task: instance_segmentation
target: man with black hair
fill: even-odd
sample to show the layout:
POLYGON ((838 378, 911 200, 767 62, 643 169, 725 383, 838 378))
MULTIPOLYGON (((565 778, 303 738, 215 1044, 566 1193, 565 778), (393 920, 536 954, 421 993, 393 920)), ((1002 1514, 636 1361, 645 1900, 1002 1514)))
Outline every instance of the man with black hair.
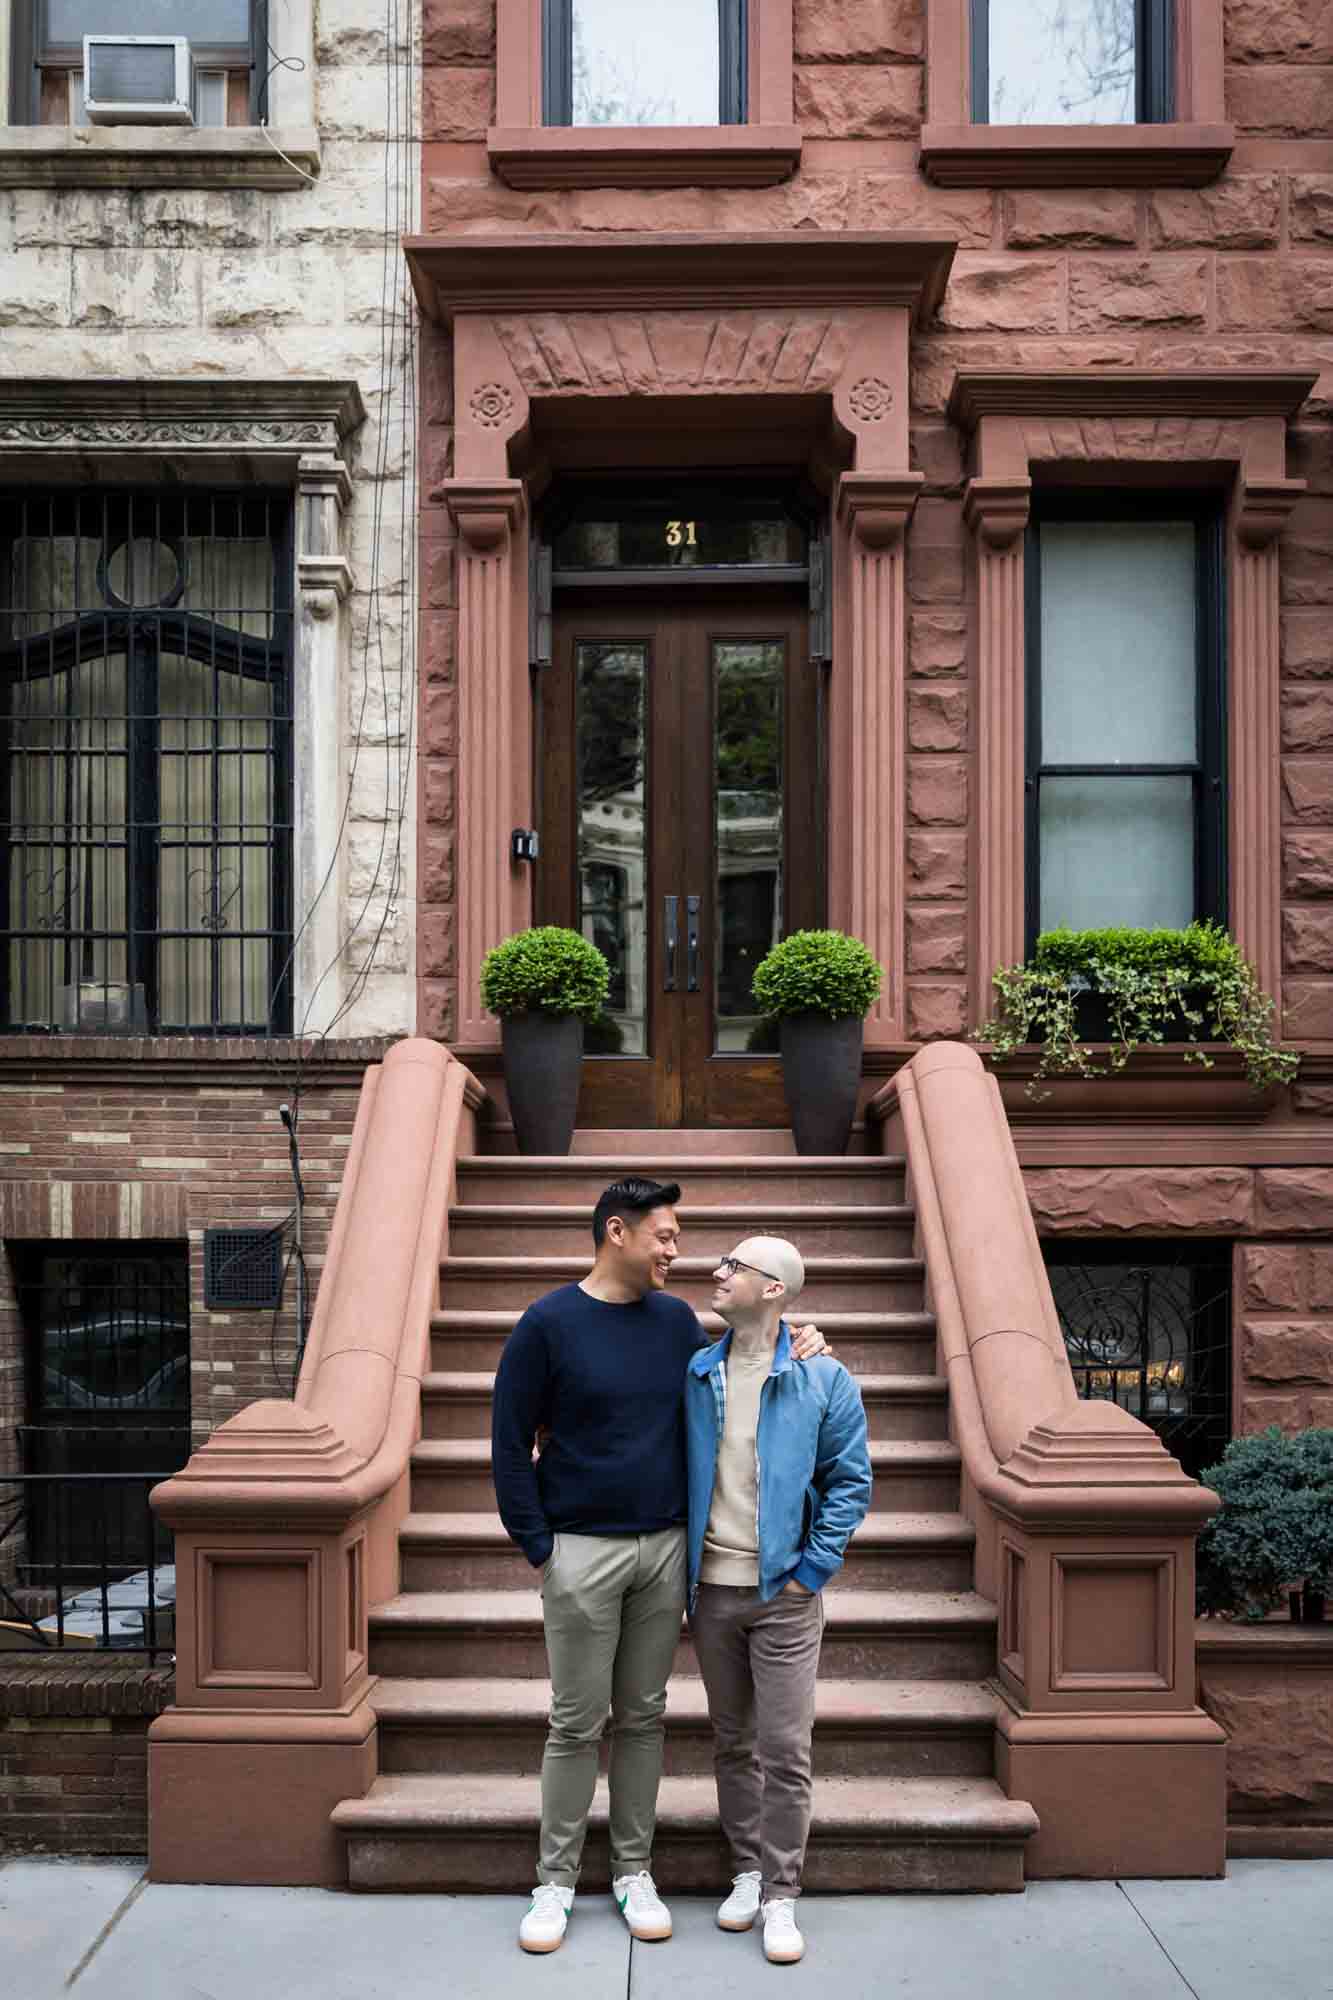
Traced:
MULTIPOLYGON (((504 1346, 493 1397, 492 1464, 500 1515, 507 1532, 542 1575, 543 1620, 551 1679, 551 1711, 542 1769, 542 1807, 537 1886, 518 1933, 524 1950, 550 1952, 563 1941, 578 1875, 608 1708, 614 1722, 609 1775, 612 1892, 633 1936, 647 1942, 671 1937, 671 1919, 650 1874, 657 1794, 661 1772, 666 1682, 681 1630, 686 1588, 685 1530, 687 1499, 683 1398, 687 1365, 707 1339, 691 1306, 664 1289, 679 1249, 678 1185, 626 1177, 603 1192, 593 1213, 594 1264, 586 1278, 551 1292, 526 1310, 504 1346), (545 1435, 538 1461, 531 1454, 539 1430, 545 1435)), ((805 1328, 795 1346, 802 1358, 825 1346, 816 1328, 805 1328)))

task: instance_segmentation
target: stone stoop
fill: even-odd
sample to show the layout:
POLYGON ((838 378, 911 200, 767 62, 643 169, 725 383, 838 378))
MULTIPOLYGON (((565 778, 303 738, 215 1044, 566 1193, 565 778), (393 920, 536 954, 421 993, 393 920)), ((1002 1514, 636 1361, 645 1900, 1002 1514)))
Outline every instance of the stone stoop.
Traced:
MULTIPOLYGON (((682 1181, 687 1251, 673 1268, 672 1289, 699 1305, 715 1260, 743 1234, 787 1233, 809 1252, 800 1312, 817 1318, 840 1358, 858 1377, 870 1420, 874 1504, 828 1592, 813 1752, 814 1815, 805 1882, 813 1892, 1023 1889, 1023 1848, 1038 1822, 994 1782, 996 1607, 972 1592, 974 1531, 959 1509, 959 1455, 948 1436, 948 1384, 937 1374, 933 1317, 926 1310, 902 1161, 867 1156, 822 1161, 769 1151, 639 1158, 640 1171, 682 1181)), ((561 1161, 488 1154, 461 1162, 430 1363, 422 1385, 422 1434, 411 1460, 411 1508, 400 1529, 401 1594, 371 1610, 370 1669, 379 1724, 379 1777, 366 1797, 342 1802, 333 1822, 346 1838, 349 1883, 355 1890, 524 1891, 532 1887, 538 1822, 538 1775, 550 1694, 534 1573, 500 1528, 490 1479, 490 1396, 501 1347, 527 1301, 589 1266, 588 1218, 597 1193, 625 1167, 593 1151, 596 1134, 561 1161)), ((687 1628, 683 1629, 669 1694, 654 1873, 664 1891, 721 1891, 731 1874, 716 1817, 707 1711, 687 1628)), ((605 1778, 599 1781, 584 1864, 583 1885, 607 1885, 605 1778)))

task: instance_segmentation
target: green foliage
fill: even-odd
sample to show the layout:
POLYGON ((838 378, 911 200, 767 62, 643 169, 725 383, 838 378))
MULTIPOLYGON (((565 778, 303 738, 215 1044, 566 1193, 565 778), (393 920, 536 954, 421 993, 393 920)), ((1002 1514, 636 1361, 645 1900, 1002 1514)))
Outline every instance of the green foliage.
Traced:
POLYGON ((486 953, 481 970, 481 998, 486 1009, 501 1018, 537 1011, 559 1016, 574 1014, 591 1023, 600 1018, 608 991, 609 971, 603 954, 577 932, 555 926, 540 926, 512 936, 486 953))
POLYGON ((1218 1493, 1224 1505, 1199 1535, 1197 1546, 1197 1605, 1201 1612, 1222 1612, 1257 1620, 1280 1603, 1289 1587, 1302 1583, 1322 1592, 1333 1570, 1333 1429, 1311 1429, 1288 1437, 1275 1425, 1257 1435, 1231 1441, 1220 1463, 1202 1473, 1203 1483, 1218 1493))
POLYGON ((1058 929, 1040 935, 1030 963, 996 970, 991 981, 999 1000, 995 1016, 975 1031, 973 1039, 990 1043, 993 1057, 1002 1061, 1027 1042, 1041 1042, 1041 1056, 1029 1090, 1053 1074, 1096 1076, 1122 1070, 1137 1046, 1163 1043, 1171 1031, 1184 1026, 1191 1044, 1185 1058, 1211 1068, 1213 1059, 1199 1043, 1209 1040, 1232 1045, 1245 1056, 1247 1079, 1257 1091, 1293 1079, 1300 1057, 1275 1047, 1270 1024, 1274 1006, 1229 934, 1218 925, 1194 922, 1183 930, 1111 929, 1076 932, 1058 929), (1111 1046, 1106 1064, 1098 1064, 1078 1033, 1078 1000, 1082 993, 1100 994, 1108 1005, 1111 1046))
POLYGON ((757 1007, 769 1019, 808 1012, 834 1017, 865 1016, 879 994, 883 971, 866 947, 858 940, 836 931, 797 931, 772 948, 753 973, 752 994, 757 1007))

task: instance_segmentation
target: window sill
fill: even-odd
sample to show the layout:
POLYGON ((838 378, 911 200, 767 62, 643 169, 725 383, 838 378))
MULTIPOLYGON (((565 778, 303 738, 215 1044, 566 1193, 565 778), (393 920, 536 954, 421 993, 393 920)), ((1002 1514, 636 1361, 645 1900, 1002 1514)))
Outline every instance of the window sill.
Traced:
POLYGON ((240 188, 273 191, 299 188, 320 169, 319 137, 314 128, 279 128, 270 135, 257 126, 182 130, 178 128, 15 126, 0 129, 0 189, 41 187, 240 188), (285 161, 275 147, 290 157, 285 161))
POLYGON ((1176 123, 1157 126, 1040 126, 926 125, 921 134, 920 165, 927 178, 939 185, 953 187, 1046 186, 1202 186, 1217 178, 1227 165, 1236 138, 1232 125, 1176 123))
POLYGON ((488 161, 499 178, 512 188, 528 190, 602 187, 658 188, 687 186, 752 187, 775 185, 790 178, 801 161, 800 129, 787 125, 738 125, 713 127, 597 128, 552 127, 548 128, 492 127, 487 134, 488 161))

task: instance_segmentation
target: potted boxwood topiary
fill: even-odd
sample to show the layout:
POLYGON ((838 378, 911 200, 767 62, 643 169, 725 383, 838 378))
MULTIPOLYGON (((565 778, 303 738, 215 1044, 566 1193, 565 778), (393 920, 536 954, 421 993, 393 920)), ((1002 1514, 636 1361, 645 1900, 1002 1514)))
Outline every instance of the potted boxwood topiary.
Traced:
POLYGON ((751 991, 759 1011, 779 1024, 784 1087, 798 1153, 831 1155, 845 1152, 853 1120, 860 1075, 864 1017, 881 991, 882 969, 861 941, 836 931, 796 931, 772 949, 755 970, 751 991))
POLYGON ((1333 1429, 1312 1429, 1289 1436, 1274 1426, 1259 1434, 1230 1442, 1219 1464, 1203 1472, 1202 1481, 1220 1495, 1222 1507, 1200 1534, 1197 1545, 1197 1603, 1200 1611, 1261 1619, 1288 1596, 1291 1617, 1306 1623, 1323 1619, 1326 1586, 1333 1567, 1333 1429))
POLYGON ((1030 962, 996 970, 991 981, 999 1001, 995 1016, 976 1030, 973 1039, 988 1043, 993 1060, 1001 1063, 1026 1044, 1040 1044, 1040 1054, 1029 1092, 1051 1076, 1097 1077, 1122 1071, 1137 1048, 1186 1041, 1185 1060, 1209 1068, 1214 1060, 1202 1043, 1205 1038, 1234 1047, 1244 1059, 1247 1082, 1258 1092, 1292 1081, 1300 1063, 1297 1054, 1277 1048, 1270 1029, 1273 1004, 1230 935, 1220 926, 1198 921, 1180 929, 1050 930, 1039 935, 1030 962), (1097 1062, 1088 1041, 1110 1041, 1106 1061, 1097 1062))
POLYGON ((576 931, 544 925, 512 936, 486 954, 481 968, 481 997, 486 1008, 501 1019, 504 1071, 518 1147, 524 1154, 568 1154, 576 1119, 585 1023, 601 1018, 610 976, 604 955, 576 931))

